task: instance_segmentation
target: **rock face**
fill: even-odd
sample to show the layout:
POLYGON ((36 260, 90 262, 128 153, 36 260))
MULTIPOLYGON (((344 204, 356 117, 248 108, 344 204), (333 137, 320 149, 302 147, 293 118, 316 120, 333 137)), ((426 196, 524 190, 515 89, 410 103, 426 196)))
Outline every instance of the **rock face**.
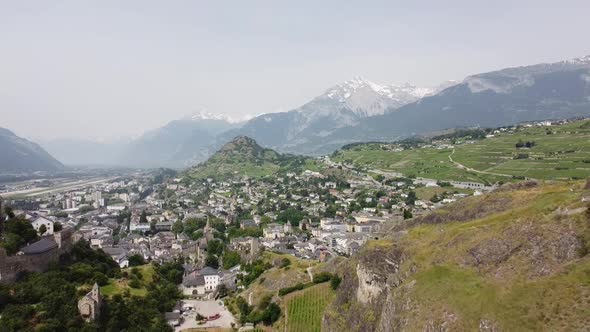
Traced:
POLYGON ((583 182, 572 184, 536 184, 527 183, 507 186, 487 195, 467 199, 393 229, 387 238, 369 243, 342 268, 343 280, 335 299, 325 313, 323 327, 327 331, 478 331, 588 330, 590 326, 590 286, 588 282, 590 273, 590 217, 582 198, 589 194, 583 182), (560 308, 573 308, 564 311, 560 308))

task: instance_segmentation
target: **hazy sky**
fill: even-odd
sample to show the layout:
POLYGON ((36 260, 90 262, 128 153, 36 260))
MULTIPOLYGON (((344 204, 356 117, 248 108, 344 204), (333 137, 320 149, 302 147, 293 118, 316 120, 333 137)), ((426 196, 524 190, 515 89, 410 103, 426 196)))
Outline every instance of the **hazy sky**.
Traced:
POLYGON ((590 1, 516 1, 433 1, 301 1, 196 1, 54 1, 0 0, 0 125, 28 138, 81 137, 93 138, 135 135, 201 109, 228 114, 263 113, 289 110, 298 106, 340 81, 359 75, 382 84, 408 82, 430 87, 448 79, 462 79, 467 75, 512 66, 556 61, 590 54, 587 33, 590 29, 590 1))

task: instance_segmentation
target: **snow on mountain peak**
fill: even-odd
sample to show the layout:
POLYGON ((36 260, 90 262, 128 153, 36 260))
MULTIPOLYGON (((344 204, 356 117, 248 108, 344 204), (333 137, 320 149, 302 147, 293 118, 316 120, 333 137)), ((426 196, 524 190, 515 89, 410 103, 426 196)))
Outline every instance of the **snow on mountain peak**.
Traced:
POLYGON ((194 113, 187 118, 194 121, 205 120, 211 120, 224 121, 230 123, 238 123, 246 121, 252 118, 253 116, 248 114, 239 116, 231 116, 227 114, 219 113, 213 113, 204 110, 194 113))
POLYGON ((363 90, 370 91, 380 96, 396 100, 406 99, 408 97, 421 98, 434 92, 434 89, 417 87, 409 83, 406 83, 398 85, 393 84, 387 85, 378 84, 360 77, 354 77, 353 79, 345 81, 328 90, 325 94, 328 97, 343 102, 350 98, 356 93, 363 90))
POLYGON ((354 77, 354 78, 343 82, 329 89, 319 98, 326 98, 344 104, 357 115, 363 117, 382 114, 387 110, 396 109, 407 104, 429 95, 437 93, 441 89, 435 88, 422 88, 409 83, 384 85, 373 82, 361 77, 354 77))
POLYGON ((581 57, 567 60, 564 61, 565 63, 577 65, 585 65, 590 64, 590 55, 586 55, 581 57))

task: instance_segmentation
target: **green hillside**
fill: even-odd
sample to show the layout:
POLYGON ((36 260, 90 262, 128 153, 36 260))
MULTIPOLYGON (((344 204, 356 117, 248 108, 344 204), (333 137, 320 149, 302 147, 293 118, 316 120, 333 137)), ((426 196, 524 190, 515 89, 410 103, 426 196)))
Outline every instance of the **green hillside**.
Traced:
POLYGON ((582 182, 565 182, 540 185, 535 182, 524 182, 504 187, 490 194, 466 199, 398 226, 387 238, 371 242, 343 268, 344 280, 337 292, 336 299, 327 310, 325 331, 387 330, 512 331, 581 331, 590 329, 590 217, 584 197, 590 197, 590 192, 582 182))
POLYGON ((314 161, 305 157, 297 156, 286 154, 281 154, 271 149, 263 148, 252 139, 245 136, 238 136, 226 144, 205 162, 187 171, 189 176, 196 179, 217 178, 217 179, 235 176, 246 176, 258 178, 283 172, 294 170, 306 169, 314 166, 314 161))
MULTIPOLYGON (((335 152, 335 161, 352 163, 359 166, 427 178, 446 180, 487 182, 508 181, 525 178, 563 180, 585 178, 590 175, 590 121, 578 121, 562 125, 546 127, 519 128, 513 132, 507 131, 494 134, 494 137, 471 141, 469 138, 457 138, 453 148, 445 148, 427 144, 427 147, 416 147, 400 151, 392 151, 390 146, 376 143, 358 145, 335 152), (534 142, 534 146, 517 148, 519 143, 534 142)), ((452 139, 438 141, 452 146, 452 139)))

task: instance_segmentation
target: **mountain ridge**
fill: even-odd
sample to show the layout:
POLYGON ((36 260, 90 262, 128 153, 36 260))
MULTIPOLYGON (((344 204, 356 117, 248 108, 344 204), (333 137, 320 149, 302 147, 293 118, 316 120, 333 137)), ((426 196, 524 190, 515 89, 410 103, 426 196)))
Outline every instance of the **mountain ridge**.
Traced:
POLYGON ((8 129, 0 127, 0 154, 3 158, 0 158, 0 173, 22 173, 42 171, 53 172, 65 169, 65 166, 46 151, 38 144, 18 136, 8 129))

